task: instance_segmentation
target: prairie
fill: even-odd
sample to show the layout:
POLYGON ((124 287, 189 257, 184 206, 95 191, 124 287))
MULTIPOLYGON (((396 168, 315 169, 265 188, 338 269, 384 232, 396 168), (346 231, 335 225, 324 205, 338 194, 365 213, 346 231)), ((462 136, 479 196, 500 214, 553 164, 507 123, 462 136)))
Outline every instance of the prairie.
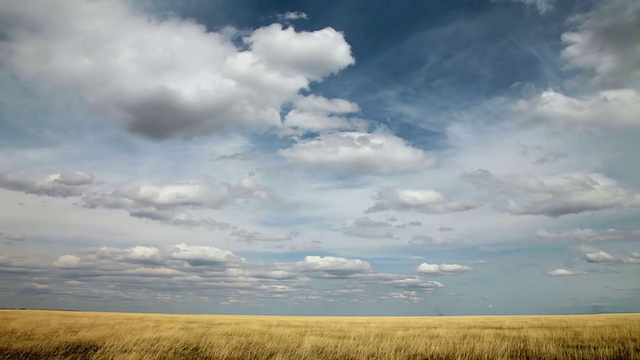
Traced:
POLYGON ((0 359, 323 359, 559 359, 640 359, 640 314, 555 316, 401 317, 307 317, 184 315, 73 312, 30 310, 0 310, 0 359))

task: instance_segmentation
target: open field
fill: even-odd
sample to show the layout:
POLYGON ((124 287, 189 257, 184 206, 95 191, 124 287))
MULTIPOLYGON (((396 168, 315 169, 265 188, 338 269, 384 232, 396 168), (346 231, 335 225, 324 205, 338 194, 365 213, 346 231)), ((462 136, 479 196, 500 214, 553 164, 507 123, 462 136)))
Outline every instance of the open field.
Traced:
POLYGON ((640 314, 567 316, 479 317, 278 317, 244 316, 129 314, 18 310, 0 310, 0 359, 285 359, 626 359, 640 359, 640 314))

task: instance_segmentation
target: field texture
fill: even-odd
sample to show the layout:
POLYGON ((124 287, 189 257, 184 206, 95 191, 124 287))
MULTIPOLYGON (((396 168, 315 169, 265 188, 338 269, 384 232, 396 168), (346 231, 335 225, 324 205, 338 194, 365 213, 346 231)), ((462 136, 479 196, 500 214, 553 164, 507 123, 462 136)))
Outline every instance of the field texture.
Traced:
POLYGON ((512 317, 383 317, 359 318, 333 317, 279 317, 133 314, 13 310, 1 310, 0 315, 0 359, 322 359, 625 359, 640 359, 640 315, 542 316, 512 317))

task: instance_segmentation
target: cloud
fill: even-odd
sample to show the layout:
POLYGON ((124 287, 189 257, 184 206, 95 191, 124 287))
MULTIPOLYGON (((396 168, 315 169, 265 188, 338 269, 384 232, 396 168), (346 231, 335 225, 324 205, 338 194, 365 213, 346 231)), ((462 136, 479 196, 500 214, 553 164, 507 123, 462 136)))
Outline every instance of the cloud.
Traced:
POLYGON ((457 274, 465 272, 473 271, 473 268, 467 266, 456 264, 436 264, 422 263, 416 268, 416 272, 420 274, 441 275, 446 275, 457 274))
POLYGON ((211 246, 191 246, 183 243, 175 246, 171 254, 171 259, 183 260, 194 266, 213 266, 221 264, 243 262, 245 260, 237 256, 230 251, 221 249, 211 246))
POLYGON ((601 250, 597 250, 599 251, 590 252, 585 254, 585 258, 587 262, 595 263, 604 262, 608 263, 613 262, 617 261, 616 260, 613 256, 601 250))
POLYGON ((327 257, 315 256, 306 256, 303 262, 296 263, 296 267, 309 274, 309 276, 319 277, 342 278, 348 277, 359 274, 368 273, 372 271, 371 265, 367 262, 359 259, 348 259, 340 257, 326 256, 327 257))
POLYGON ((426 246, 438 245, 442 245, 451 243, 451 241, 445 238, 441 237, 434 237, 429 235, 419 234, 414 236, 407 242, 411 245, 426 246))
POLYGON ((323 134, 316 138, 299 142, 287 149, 280 150, 278 153, 290 163, 296 165, 345 172, 351 172, 359 174, 379 175, 422 170, 435 164, 435 156, 416 148, 407 145, 404 140, 391 134, 378 131, 373 133, 353 132, 344 132, 328 134, 323 134))
POLYGON ((394 299, 405 299, 414 303, 421 302, 423 298, 417 295, 419 294, 415 291, 404 291, 402 292, 395 292, 388 294, 388 296, 394 299))
POLYGON ((126 258, 137 262, 148 263, 159 263, 163 257, 159 249, 155 247, 149 246, 133 246, 130 250, 126 257, 126 258))
POLYGON ((64 198, 78 196, 82 195, 94 182, 94 176, 90 174, 82 172, 72 172, 51 174, 43 178, 40 178, 26 172, 10 172, 0 173, 0 187, 9 190, 44 196, 57 197, 64 198))
POLYGON ((539 230, 536 234, 536 237, 541 240, 550 241, 571 241, 594 242, 601 242, 627 240, 636 240, 640 239, 640 230, 636 229, 632 230, 620 230, 611 228, 603 230, 598 230, 587 228, 578 228, 573 230, 564 232, 556 233, 543 229, 539 230))
POLYGON ((415 211, 425 213, 440 214, 465 211, 477 208, 482 204, 470 201, 454 202, 447 202, 442 194, 433 190, 424 190, 404 189, 389 187, 379 189, 376 198, 376 203, 365 212, 368 213, 391 210, 398 211, 415 211))
POLYGON ((191 206, 195 207, 218 208, 225 206, 235 199, 243 198, 264 200, 270 197, 267 191, 250 179, 244 179, 234 185, 225 183, 219 184, 213 184, 200 181, 187 181, 161 185, 149 183, 135 184, 127 184, 108 194, 97 193, 86 195, 83 199, 89 207, 123 208, 140 207, 138 208, 151 207, 162 209, 167 208, 191 206))
POLYGON ((390 284, 396 287, 405 289, 426 290, 432 290, 437 288, 441 288, 445 287, 442 283, 432 280, 422 280, 419 276, 415 275, 412 277, 406 278, 402 278, 390 281, 390 284))
POLYGON ((229 229, 235 226, 208 218, 201 218, 193 216, 182 210, 186 208, 203 208, 216 209, 232 204, 235 200, 244 199, 262 201, 271 201, 275 199, 269 191, 251 179, 245 178, 235 184, 222 183, 216 184, 200 181, 188 181, 159 185, 151 183, 136 183, 126 184, 109 193, 89 193, 82 197, 85 207, 94 208, 125 209, 131 216, 149 219, 179 226, 205 226, 210 228, 229 229))
POLYGON ((293 28, 275 24, 259 28, 240 39, 239 32, 229 28, 219 32, 208 32, 206 27, 193 21, 173 17, 157 19, 132 9, 128 1, 73 1, 38 1, 29 7, 13 2, 3 2, 0 6, 0 30, 5 36, 0 49, 3 62, 9 65, 21 80, 36 83, 53 91, 79 91, 94 108, 106 113, 125 129, 152 139, 164 139, 172 137, 190 137, 237 127, 260 132, 281 125, 280 112, 282 106, 295 98, 300 90, 308 90, 311 82, 318 81, 354 63, 350 48, 342 33, 330 28, 309 32, 296 32, 293 28))
POLYGON ((393 238, 394 236, 393 231, 392 233, 393 228, 391 224, 383 221, 376 221, 365 216, 355 220, 351 226, 347 227, 344 233, 351 236, 366 238, 393 238))
POLYGON ((562 36, 562 41, 566 46, 561 54, 570 66, 580 69, 593 71, 595 81, 599 86, 619 88, 631 85, 637 85, 640 78, 640 29, 640 3, 634 0, 601 1, 593 11, 572 17, 568 23, 574 26, 572 31, 565 32, 562 36))
POLYGON ((280 20, 297 20, 304 19, 304 20, 308 19, 308 15, 306 13, 298 11, 294 11, 292 12, 286 12, 283 14, 278 14, 277 17, 280 20))
POLYGON ((285 235, 276 235, 264 234, 257 231, 250 231, 242 229, 236 229, 231 232, 231 236, 235 237, 236 241, 249 243, 260 242, 278 242, 289 241, 296 237, 299 234, 296 232, 292 232, 285 235))
POLYGON ((614 180, 600 173, 570 173, 547 176, 515 177, 502 181, 487 170, 480 169, 470 173, 463 173, 461 177, 478 188, 499 194, 507 198, 494 204, 495 208, 517 215, 544 215, 552 217, 557 217, 562 215, 618 208, 635 208, 640 207, 640 195, 622 187, 614 180))
POLYGON ((291 27, 284 28, 279 24, 272 25, 255 30, 251 35, 245 38, 245 42, 251 46, 251 54, 255 55, 256 59, 266 65, 266 69, 274 69, 286 78, 291 77, 304 77, 306 81, 311 80, 317 81, 328 75, 335 73, 344 68, 355 63, 349 44, 345 40, 343 34, 331 28, 326 28, 312 32, 297 32, 291 27))
POLYGON ((491 0, 495 2, 502 1, 509 1, 515 3, 521 3, 527 6, 531 7, 535 7, 541 15, 543 15, 548 12, 552 10, 554 6, 555 0, 491 0))
POLYGON ((325 132, 339 130, 349 130, 366 131, 368 126, 365 120, 349 116, 360 111, 358 105, 342 99, 329 99, 311 94, 311 95, 299 97, 293 104, 292 110, 285 117, 284 126, 281 132, 284 134, 302 135, 308 132, 325 132))
POLYGON ((582 253, 586 262, 591 263, 619 263, 620 261, 610 254, 595 247, 586 245, 584 244, 574 248, 576 250, 582 253))
POLYGON ((622 258, 622 262, 629 264, 640 264, 640 252, 630 252, 627 257, 622 258))
POLYGON ((19 283, 31 283, 35 274, 48 274, 38 280, 39 284, 50 286, 55 296, 70 296, 113 301, 126 299, 139 300, 162 292, 164 298, 176 302, 185 302, 184 294, 189 294, 188 299, 226 301, 259 304, 265 299, 320 300, 323 296, 337 299, 357 301, 383 291, 386 295, 398 287, 404 291, 431 291, 445 286, 440 282, 422 279, 418 276, 408 277, 402 275, 375 272, 367 261, 333 256, 306 256, 302 261, 285 263, 279 262, 256 262, 245 260, 230 251, 207 245, 190 245, 183 243, 170 248, 139 245, 127 248, 105 247, 84 249, 79 255, 62 255, 55 261, 48 264, 36 259, 24 259, 14 256, 10 257, 0 254, 0 273, 10 273, 19 283), (333 281, 326 285, 337 284, 336 280, 348 289, 318 291, 316 282, 333 281))
POLYGON ((52 263, 53 266, 64 269, 69 269, 78 268, 80 265, 80 258, 76 256, 72 255, 61 255, 57 260, 52 263))
POLYGON ((571 276, 580 275, 584 274, 584 273, 568 269, 559 268, 554 270, 553 270, 546 273, 546 275, 555 277, 564 276, 571 276))
MULTIPOLYGON (((635 89, 621 89, 601 91, 593 95, 586 96, 581 99, 568 96, 555 90, 549 89, 532 98, 518 100, 513 107, 520 120, 529 123, 541 123, 565 126, 575 128, 619 128, 640 127, 640 121, 637 115, 640 111, 640 94, 635 89)), ((551 154, 549 159, 541 158, 537 162, 542 163, 554 158, 562 157, 562 154, 555 155, 551 154)))
POLYGON ((26 236, 24 234, 20 233, 8 233, 0 232, 0 237, 5 239, 6 240, 14 242, 19 242, 24 241, 26 240, 26 236))

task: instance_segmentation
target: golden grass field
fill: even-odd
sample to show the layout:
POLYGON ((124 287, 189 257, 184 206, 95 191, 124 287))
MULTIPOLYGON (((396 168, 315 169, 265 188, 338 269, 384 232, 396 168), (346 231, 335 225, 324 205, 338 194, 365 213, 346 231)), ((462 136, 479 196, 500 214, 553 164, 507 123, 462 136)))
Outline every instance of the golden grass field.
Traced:
POLYGON ((564 316, 429 317, 292 317, 135 314, 18 310, 0 310, 0 359, 285 359, 568 359, 640 359, 640 314, 564 316))

